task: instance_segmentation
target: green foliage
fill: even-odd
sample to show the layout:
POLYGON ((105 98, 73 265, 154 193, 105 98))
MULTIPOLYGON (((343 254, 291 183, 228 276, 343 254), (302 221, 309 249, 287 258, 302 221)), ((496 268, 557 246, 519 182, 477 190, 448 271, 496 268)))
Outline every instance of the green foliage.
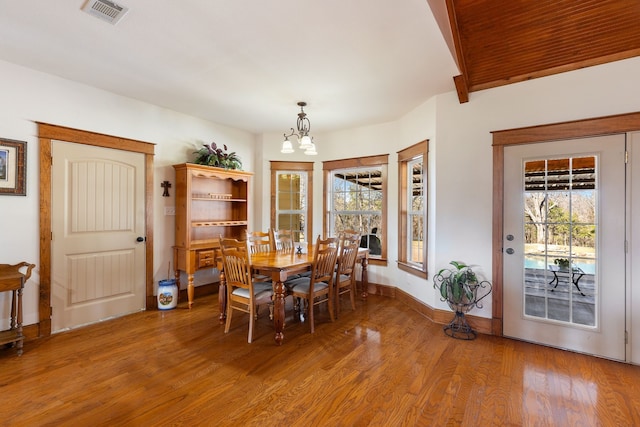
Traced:
POLYGON ((478 284, 478 280, 476 275, 470 267, 461 262, 453 261, 449 263, 456 268, 443 268, 437 274, 434 281, 434 287, 438 287, 437 281, 439 284, 439 289, 442 299, 448 301, 453 304, 468 304, 473 302, 475 298, 474 291, 478 284))
POLYGON ((569 259, 565 258, 558 258, 554 259, 554 264, 563 269, 569 269, 571 264, 569 259))
POLYGON ((203 148, 193 153, 197 155, 194 160, 194 163, 203 165, 220 167, 227 169, 242 169, 242 163, 236 152, 227 152, 228 149, 226 145, 223 145, 223 149, 219 148, 215 142, 210 143, 212 144, 204 144, 203 148))

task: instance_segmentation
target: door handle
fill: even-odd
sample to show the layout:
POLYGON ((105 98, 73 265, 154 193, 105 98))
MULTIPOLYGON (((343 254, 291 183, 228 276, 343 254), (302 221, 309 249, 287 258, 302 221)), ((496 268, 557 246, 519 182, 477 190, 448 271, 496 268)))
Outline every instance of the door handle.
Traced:
POLYGON ((145 240, 145 238, 140 236, 136 238, 136 241, 139 242, 144 242, 145 240))

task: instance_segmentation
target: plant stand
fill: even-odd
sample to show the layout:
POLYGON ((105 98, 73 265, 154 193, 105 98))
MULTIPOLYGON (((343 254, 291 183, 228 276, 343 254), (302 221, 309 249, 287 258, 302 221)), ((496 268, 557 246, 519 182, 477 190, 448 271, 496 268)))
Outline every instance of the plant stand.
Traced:
POLYGON ((485 280, 479 281, 472 269, 463 263, 453 261, 449 264, 454 265, 455 269, 443 269, 434 276, 434 287, 440 292, 440 300, 447 303, 454 313, 454 317, 443 329, 446 335, 456 339, 467 340, 473 340, 477 337, 477 333, 472 329, 466 319, 465 314, 475 307, 482 308, 482 300, 488 296, 492 291, 492 287, 491 283, 485 280))
POLYGON ((466 319, 464 312, 456 311, 454 317, 451 322, 443 327, 445 334, 449 336, 457 339, 468 340, 473 340, 477 337, 477 333, 471 328, 466 319))

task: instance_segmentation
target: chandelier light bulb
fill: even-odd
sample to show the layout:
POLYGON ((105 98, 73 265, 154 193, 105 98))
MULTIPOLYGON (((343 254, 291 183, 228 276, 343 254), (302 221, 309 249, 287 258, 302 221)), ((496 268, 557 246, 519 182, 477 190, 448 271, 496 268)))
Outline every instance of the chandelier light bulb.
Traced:
POLYGON ((288 140, 288 138, 283 141, 282 146, 281 153, 287 154, 295 152, 294 151, 291 141, 288 140))
POLYGON ((295 131, 292 127, 290 134, 285 133, 284 135, 285 139, 282 144, 281 152, 286 154, 295 152, 289 139, 289 138, 295 136, 299 144, 299 149, 304 150, 304 154, 309 155, 318 155, 315 145, 313 142, 313 138, 309 136, 310 127, 310 122, 303 108, 307 105, 306 102, 301 101, 296 104, 300 107, 300 114, 299 112, 295 131))
POLYGON ((307 135, 305 135, 301 138, 300 143, 300 148, 303 149, 307 149, 312 145, 311 138, 307 135))
POLYGON ((316 155, 318 154, 314 143, 310 143, 310 144, 306 149, 304 153, 306 155, 316 155))

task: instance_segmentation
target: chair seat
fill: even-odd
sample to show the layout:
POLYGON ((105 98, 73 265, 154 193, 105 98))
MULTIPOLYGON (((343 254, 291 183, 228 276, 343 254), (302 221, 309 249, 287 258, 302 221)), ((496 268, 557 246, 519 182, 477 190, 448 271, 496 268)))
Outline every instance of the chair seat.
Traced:
MULTIPOLYGON (((270 297, 273 293, 272 285, 269 283, 255 283, 254 286, 254 298, 257 300, 261 300, 265 298, 270 297)), ((232 294, 240 297, 249 298, 249 290, 245 288, 237 288, 233 290, 232 294)))
POLYGON ((350 276, 349 275, 341 274, 339 276, 339 282, 343 282, 347 280, 350 280, 350 276))
POLYGON ((271 282, 271 280, 272 280, 270 276, 261 274, 253 274, 253 280, 259 282, 271 282))
MULTIPOLYGON (((298 278, 285 283, 291 292, 304 293, 308 293, 309 291, 311 281, 310 278, 304 277, 298 278)), ((325 282, 316 282, 314 285, 314 291, 319 291, 328 288, 328 284, 325 282)))

